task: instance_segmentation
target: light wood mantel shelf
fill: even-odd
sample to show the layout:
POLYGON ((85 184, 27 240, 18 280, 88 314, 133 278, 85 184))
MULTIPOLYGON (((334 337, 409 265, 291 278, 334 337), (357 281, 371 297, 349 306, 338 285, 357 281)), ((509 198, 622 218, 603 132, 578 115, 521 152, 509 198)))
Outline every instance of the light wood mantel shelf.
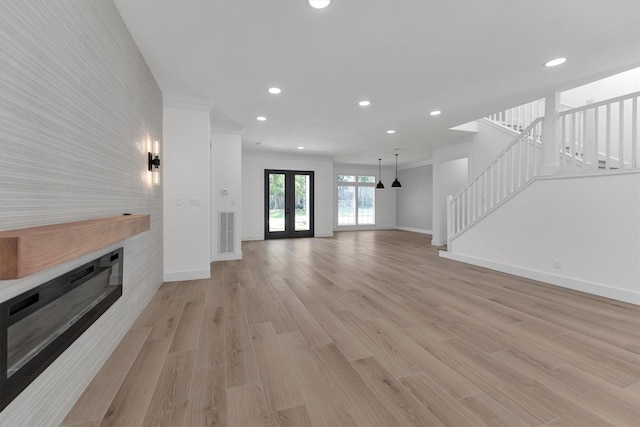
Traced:
POLYGON ((150 215, 123 215, 118 216, 35 227, 0 232, 0 280, 5 280, 21 278, 75 258, 117 242, 150 229, 150 215))

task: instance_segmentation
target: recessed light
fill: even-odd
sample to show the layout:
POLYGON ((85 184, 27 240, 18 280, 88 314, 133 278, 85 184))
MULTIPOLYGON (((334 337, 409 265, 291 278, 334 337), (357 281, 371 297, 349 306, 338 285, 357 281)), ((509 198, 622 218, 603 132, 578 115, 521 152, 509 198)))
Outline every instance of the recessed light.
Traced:
POLYGON ((358 103, 359 106, 364 107, 368 106, 372 103, 371 102, 367 100, 363 100, 358 103))
POLYGON ((259 116, 255 118, 259 121, 265 121, 267 120, 266 117, 262 116, 259 116))
POLYGON ((557 66, 566 62, 567 58, 563 57, 559 57, 561 58, 557 58, 547 61, 544 65, 547 67, 552 67, 557 66))
POLYGON ((277 87, 272 87, 268 89, 268 92, 271 94, 279 94, 281 93, 281 89, 277 87))
POLYGON ((436 116, 441 114, 441 111, 439 110, 435 110, 428 113, 432 116, 436 116))
POLYGON ((318 9, 322 9, 327 7, 330 4, 331 0, 308 0, 309 5, 314 8, 318 9))
POLYGON ((397 132, 394 130, 387 130, 386 133, 389 134, 394 134, 397 132))
POLYGON ((298 146, 297 148, 298 150, 302 150, 305 148, 302 146, 298 146))

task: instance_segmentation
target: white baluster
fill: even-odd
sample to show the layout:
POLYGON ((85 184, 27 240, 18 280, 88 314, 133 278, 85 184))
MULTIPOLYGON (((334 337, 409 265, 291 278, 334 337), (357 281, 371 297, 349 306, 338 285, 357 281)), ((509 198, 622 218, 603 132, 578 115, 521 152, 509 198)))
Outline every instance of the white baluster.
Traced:
POLYGON ((454 212, 455 214, 453 203, 453 196, 448 194, 447 199, 447 244, 454 233, 454 212))
POLYGON ((578 165, 578 149, 580 142, 579 140, 580 136, 578 133, 579 128, 578 123, 583 114, 579 113, 581 115, 575 114, 575 119, 571 125, 571 135, 573 136, 573 140, 571 146, 571 157, 573 160, 573 172, 577 171, 578 165))
POLYGON ((522 138, 520 138, 520 140, 516 143, 516 147, 518 151, 517 161, 518 165, 518 169, 516 172, 518 178, 516 182, 516 188, 520 188, 522 184, 522 138))
POLYGON ((482 175, 484 175, 484 188, 483 209, 483 214, 488 210, 488 206, 489 184, 489 180, 488 171, 482 175))
POLYGON ((462 200, 461 196, 458 196, 457 201, 457 217, 458 215, 457 222, 457 229, 458 233, 462 228, 463 226, 462 219, 463 211, 462 200))
POLYGON ((561 162, 561 169, 563 173, 566 172, 566 155, 567 157, 566 148, 568 139, 567 130, 567 123, 570 118, 573 122, 573 114, 570 115, 562 117, 562 124, 561 135, 562 141, 561 162))
POLYGON ((632 155, 631 166, 632 168, 636 168, 639 166, 638 161, 638 123, 639 119, 638 114, 638 97, 634 97, 632 101, 632 116, 631 114, 632 122, 632 127, 631 150, 631 157, 632 155))
POLYGON ((490 201, 489 206, 492 207, 495 205, 496 201, 495 202, 496 194, 496 174, 497 166, 496 162, 494 162, 491 167, 490 174, 490 201))
POLYGON ((594 133, 592 151, 593 149, 593 170, 598 170, 599 166, 599 146, 600 142, 599 133, 599 109, 597 106, 594 110, 594 133))
POLYGON ((478 205, 478 194, 479 192, 478 183, 476 180, 473 185, 473 210, 472 217, 474 222, 477 217, 478 205))
POLYGON ((527 134, 527 138, 525 148, 526 148, 525 155, 525 179, 527 182, 530 178, 530 157, 531 135, 534 133, 535 127, 534 128, 530 130, 527 134))
POLYGON ((469 225, 471 221, 471 216, 470 209, 471 201, 469 188, 465 193, 465 227, 469 225))
POLYGON ((605 169, 609 170, 611 161, 611 104, 607 104, 606 109, 606 135, 605 140, 606 138, 605 157, 605 169))
POLYGON ((499 159, 497 164, 498 168, 497 173, 498 171, 498 182, 497 203, 501 202, 503 193, 503 190, 504 174, 505 176, 503 164, 504 156, 499 159))
POLYGON ((619 104, 619 162, 618 166, 620 170, 624 168, 624 133, 625 135, 624 128, 624 101, 620 101, 619 104))
POLYGON ((586 110, 581 113, 580 118, 580 122, 581 126, 578 130, 580 137, 578 141, 578 146, 576 150, 576 167, 582 168, 583 163, 582 162, 584 154, 584 142, 586 131, 585 133, 586 125, 586 110))

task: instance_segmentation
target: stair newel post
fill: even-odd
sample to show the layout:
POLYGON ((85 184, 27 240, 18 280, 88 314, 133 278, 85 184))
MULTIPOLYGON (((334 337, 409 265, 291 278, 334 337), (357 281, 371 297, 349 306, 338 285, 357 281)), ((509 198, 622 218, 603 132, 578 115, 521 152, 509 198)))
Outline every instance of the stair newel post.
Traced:
POLYGON ((545 97, 545 113, 543 125, 542 152, 543 161, 541 175, 552 175, 558 173, 560 169, 560 154, 562 150, 561 125, 559 116, 561 105, 560 92, 555 92, 545 97))

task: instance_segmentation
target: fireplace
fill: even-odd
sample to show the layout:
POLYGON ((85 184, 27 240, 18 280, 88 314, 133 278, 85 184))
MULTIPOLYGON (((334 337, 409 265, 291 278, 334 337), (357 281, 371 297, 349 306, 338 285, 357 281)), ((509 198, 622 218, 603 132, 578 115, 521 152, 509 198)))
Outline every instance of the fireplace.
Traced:
POLYGON ((0 410, 2 410, 104 313, 122 294, 123 260, 123 249, 119 248, 39 286, 0 304, 0 410))

